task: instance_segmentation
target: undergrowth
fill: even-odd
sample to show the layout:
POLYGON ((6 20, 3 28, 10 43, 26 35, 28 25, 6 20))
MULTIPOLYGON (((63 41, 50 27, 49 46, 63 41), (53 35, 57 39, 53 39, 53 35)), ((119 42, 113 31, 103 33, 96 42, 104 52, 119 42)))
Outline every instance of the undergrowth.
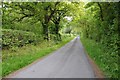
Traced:
POLYGON ((119 71, 118 70, 118 55, 114 54, 111 54, 110 51, 111 51, 109 48, 109 50, 104 46, 102 44, 98 43, 93 40, 92 40, 85 38, 81 38, 81 40, 83 44, 83 45, 85 48, 90 57, 93 59, 103 72, 106 77, 109 78, 118 78, 119 71))

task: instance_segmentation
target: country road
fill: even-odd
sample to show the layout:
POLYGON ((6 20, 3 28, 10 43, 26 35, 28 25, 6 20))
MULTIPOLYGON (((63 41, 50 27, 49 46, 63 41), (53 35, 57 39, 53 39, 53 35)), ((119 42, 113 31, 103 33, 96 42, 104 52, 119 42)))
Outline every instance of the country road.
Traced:
POLYGON ((41 60, 38 61, 32 65, 26 68, 15 73, 8 76, 6 77, 9 78, 95 78, 95 75, 92 67, 90 63, 89 62, 81 42, 80 41, 80 37, 77 37, 71 41, 64 46, 59 49, 58 50, 53 52, 53 53, 46 57, 41 60))

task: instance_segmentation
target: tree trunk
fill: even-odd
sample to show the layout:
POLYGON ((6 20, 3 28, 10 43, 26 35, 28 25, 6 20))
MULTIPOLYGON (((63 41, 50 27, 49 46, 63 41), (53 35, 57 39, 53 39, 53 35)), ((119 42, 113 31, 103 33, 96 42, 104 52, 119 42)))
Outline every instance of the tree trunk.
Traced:
POLYGON ((102 7, 98 1, 98 5, 100 9, 100 12, 101 20, 104 21, 103 16, 103 12, 102 7))
POLYGON ((57 39, 57 40, 61 40, 61 36, 59 32, 59 23, 56 23, 55 26, 55 32, 57 39))
POLYGON ((43 23, 42 25, 43 27, 43 35, 45 36, 43 36, 45 40, 49 40, 48 29, 48 25, 43 23))

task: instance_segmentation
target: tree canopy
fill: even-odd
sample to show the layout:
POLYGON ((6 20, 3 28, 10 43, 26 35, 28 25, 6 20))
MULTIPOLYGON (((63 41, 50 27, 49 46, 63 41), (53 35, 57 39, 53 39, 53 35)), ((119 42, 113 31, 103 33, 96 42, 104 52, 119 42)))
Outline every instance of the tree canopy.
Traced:
MULTIPOLYGON (((61 38, 62 34, 70 34, 79 35, 82 37, 87 38, 93 40, 97 43, 104 45, 106 53, 112 56, 115 55, 115 57, 119 57, 117 56, 120 55, 118 51, 120 48, 119 32, 120 30, 120 19, 119 21, 120 15, 119 16, 120 10, 119 11, 120 4, 116 2, 86 2, 88 3, 80 2, 72 2, 66 1, 68 2, 3 2, 2 7, 3 12, 2 19, 2 28, 4 29, 21 30, 30 32, 30 34, 34 34, 38 37, 48 41, 53 40, 57 41, 61 41, 62 40, 61 38)), ((119 71, 117 70, 112 71, 116 73, 119 71)), ((19 34, 16 35, 21 34, 19 31, 15 31, 19 34)), ((111 76, 115 76, 117 75, 113 75, 111 76)), ((3 30, 6 31, 8 30, 3 30)))

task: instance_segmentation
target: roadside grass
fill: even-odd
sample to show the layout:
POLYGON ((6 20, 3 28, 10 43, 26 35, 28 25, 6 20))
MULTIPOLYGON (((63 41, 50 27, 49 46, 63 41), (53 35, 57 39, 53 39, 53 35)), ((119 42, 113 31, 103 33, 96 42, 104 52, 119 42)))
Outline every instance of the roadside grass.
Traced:
POLYGON ((19 48, 14 51, 7 50, 3 50, 2 53, 3 53, 2 56, 3 61, 2 62, 2 77, 4 77, 9 74, 23 67, 24 67, 38 59, 52 52, 61 47, 71 40, 73 39, 73 37, 69 37, 64 39, 58 44, 53 44, 53 43, 51 40, 50 42, 44 41, 41 43, 35 46, 33 45, 28 45, 21 48, 19 48))
POLYGON ((81 38, 81 41, 88 54, 95 62, 103 72, 106 78, 118 78, 119 74, 118 76, 119 73, 118 68, 118 55, 114 54, 112 54, 108 53, 107 49, 101 44, 100 43, 96 43, 95 41, 89 39, 83 38, 81 38))
POLYGON ((2 77, 2 65, 0 61, 0 80, 2 77))

